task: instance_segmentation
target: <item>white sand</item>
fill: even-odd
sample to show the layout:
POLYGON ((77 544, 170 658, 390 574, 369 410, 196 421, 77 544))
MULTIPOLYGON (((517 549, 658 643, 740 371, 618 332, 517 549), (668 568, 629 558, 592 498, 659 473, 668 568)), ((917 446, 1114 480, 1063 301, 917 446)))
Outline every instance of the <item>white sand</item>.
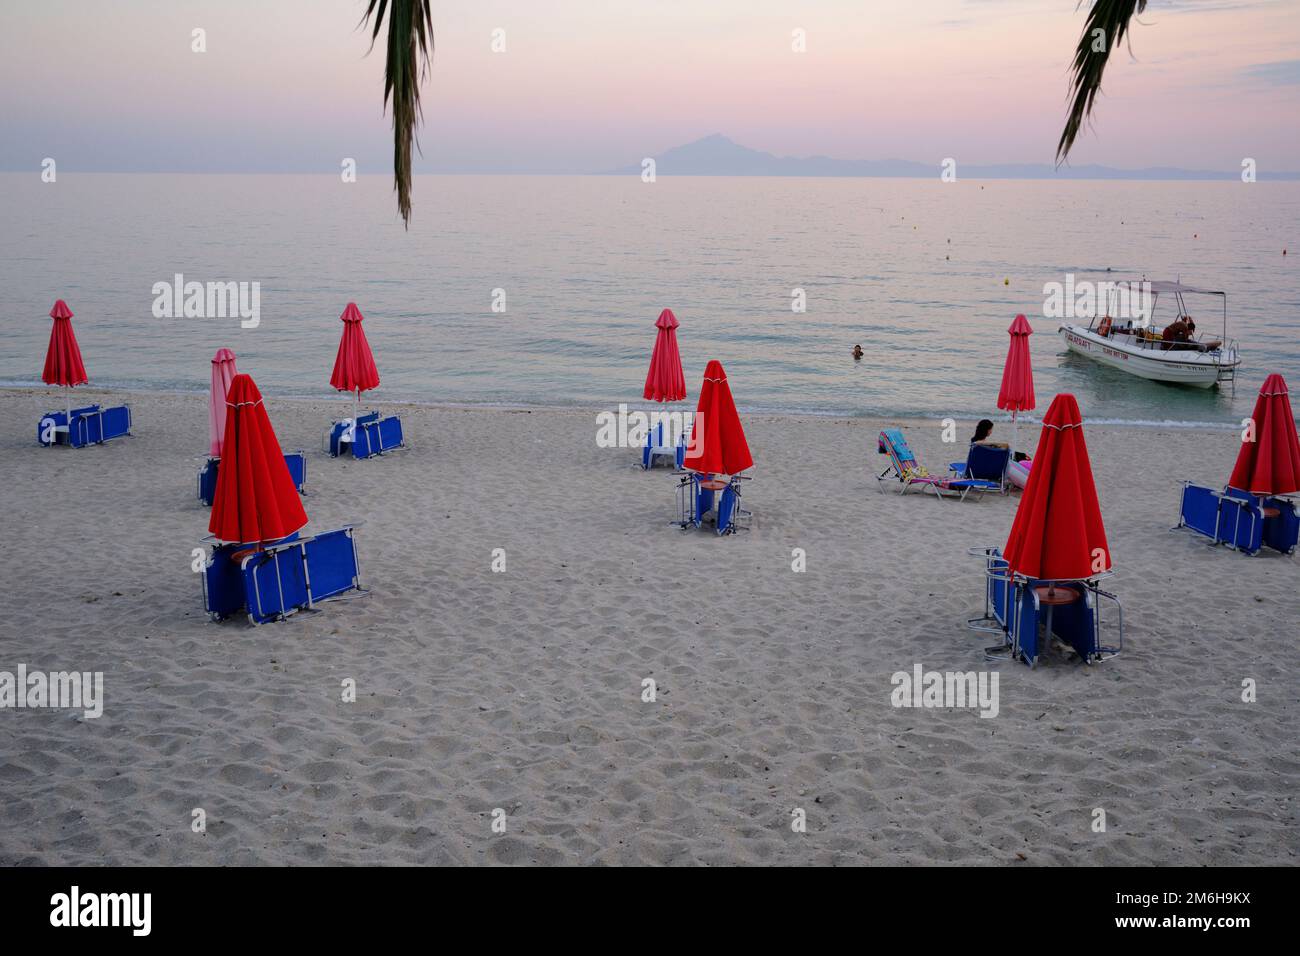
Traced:
MULTIPOLYGON (((33 440, 43 392, 0 392, 6 612, 0 622, 0 669, 104 670, 106 710, 96 721, 58 710, 0 710, 0 864, 605 863, 1289 864, 1296 860, 1298 560, 1271 553, 1251 559, 1175 532, 1180 477, 1221 485, 1236 453, 1232 433, 1087 429, 1129 630, 1123 657, 1085 669, 1059 649, 1038 669, 982 661, 989 638, 964 624, 982 610, 980 565, 965 549, 1005 541, 1018 497, 961 503, 877 494, 875 435, 888 421, 750 417, 745 422, 757 464, 745 501, 756 513, 753 531, 724 539, 671 527, 675 478, 633 468, 633 451, 597 449, 592 412, 404 408, 411 449, 374 462, 331 461, 319 449, 324 424, 347 403, 268 401, 283 446, 310 450, 308 512, 316 531, 356 518, 367 596, 260 628, 207 622, 190 559, 210 514, 195 501, 196 458, 206 447, 206 401, 200 396, 133 396, 137 437, 86 450, 38 449, 33 440), (892 708, 890 675, 920 662, 927 670, 998 670, 1001 713, 892 708), (507 573, 490 572, 491 550, 506 548, 507 573), (507 811, 507 834, 491 833, 492 809, 507 811), (1258 682, 1258 703, 1241 702, 1242 679, 1258 682), (807 573, 790 571, 794 547, 807 550, 807 573), (359 701, 341 702, 343 679, 357 680, 359 701), (658 702, 640 700, 645 677, 658 681, 658 702), (807 811, 807 833, 791 832, 794 807, 807 811), (205 809, 207 832, 191 832, 192 809, 205 809), (1107 811, 1107 832, 1091 831, 1094 807, 1107 811)), ((909 439, 932 470, 957 457, 933 421, 907 424, 909 439)))

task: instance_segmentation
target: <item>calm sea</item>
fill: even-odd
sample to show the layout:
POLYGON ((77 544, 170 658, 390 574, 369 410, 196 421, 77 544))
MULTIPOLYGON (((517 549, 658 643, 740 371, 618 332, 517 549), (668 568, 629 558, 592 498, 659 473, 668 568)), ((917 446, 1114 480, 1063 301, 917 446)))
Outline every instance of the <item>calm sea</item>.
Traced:
MULTIPOLYGON (((879 416, 946 414, 993 417, 1010 320, 1023 311, 1037 330, 1031 341, 1040 412, 1055 391, 1072 391, 1090 420, 1233 423, 1249 412, 1264 375, 1280 371, 1300 390, 1300 184, 1062 182, 732 178, 488 177, 420 177, 415 187, 415 225, 402 231, 389 179, 371 176, 347 185, 336 176, 84 175, 61 171, 57 183, 42 183, 37 173, 0 175, 0 287, 6 327, 0 352, 0 383, 29 384, 39 380, 54 298, 67 299, 92 383, 137 388, 206 390, 211 353, 228 346, 268 395, 326 395, 345 303, 359 303, 383 379, 376 400, 599 406, 638 402, 661 308, 674 309, 691 400, 708 359, 722 360, 741 409, 879 416), (1194 390, 1148 383, 1065 354, 1053 321, 1043 317, 1043 283, 1064 280, 1066 273, 1093 279, 1144 276, 1228 290, 1229 335, 1239 340, 1245 364, 1235 392, 1194 390), (181 272, 187 281, 260 282, 260 326, 242 330, 237 318, 155 318, 152 286, 181 272), (806 312, 790 309, 796 288, 806 295, 806 312), (856 342, 867 352, 859 363, 850 356, 856 342)), ((1188 301, 1202 331, 1218 328, 1216 304, 1188 301)))

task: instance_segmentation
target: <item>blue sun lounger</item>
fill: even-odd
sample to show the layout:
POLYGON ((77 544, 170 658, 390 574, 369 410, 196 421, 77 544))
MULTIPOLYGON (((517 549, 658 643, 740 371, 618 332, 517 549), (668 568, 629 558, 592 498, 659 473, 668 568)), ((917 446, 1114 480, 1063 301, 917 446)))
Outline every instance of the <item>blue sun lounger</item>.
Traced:
POLYGON ((350 452, 355 459, 367 459, 405 446, 402 424, 399 416, 380 417, 379 412, 372 412, 357 418, 351 432, 351 439, 348 439, 350 420, 342 420, 334 422, 328 435, 329 454, 334 457, 350 452))
POLYGON ((1123 648, 1123 623, 1122 608, 1116 596, 1100 588, 1096 581, 1055 581, 1031 579, 1012 573, 997 547, 974 549, 969 552, 985 560, 985 614, 967 622, 970 629, 998 633, 1002 636, 1002 643, 984 649, 987 660, 1019 660, 1034 668, 1041 658, 1052 634, 1071 647, 1083 662, 1088 664, 1108 660, 1118 655, 1123 648), (1114 647, 1102 645, 1102 600, 1113 602, 1116 611, 1118 643, 1114 647), (1073 598, 1063 603, 1046 603, 1052 590, 1058 593, 1068 592, 1073 598))
POLYGON ((989 444, 971 443, 966 461, 950 463, 949 470, 959 479, 972 479, 995 482, 1000 492, 1005 494, 1007 490, 1007 469, 1011 454, 1009 446, 1004 444, 989 444))
POLYGON ((101 444, 113 439, 131 435, 132 419, 129 405, 106 408, 96 404, 72 410, 70 420, 68 411, 47 412, 38 424, 37 433, 38 443, 46 447, 60 444, 78 448, 93 444, 101 444))
MULTIPOLYGON (((198 473, 198 498, 205 506, 212 507, 218 478, 220 458, 209 456, 198 473)), ((307 467, 305 451, 300 450, 292 453, 285 453, 284 458, 295 487, 299 494, 306 494, 305 487, 307 467)))
POLYGON ((1300 512, 1295 501, 1282 497, 1260 497, 1230 486, 1221 492, 1185 481, 1180 501, 1179 523, 1174 530, 1185 527, 1211 539, 1213 545, 1221 544, 1250 555, 1257 554, 1265 546, 1285 554, 1295 554, 1300 536, 1300 512))
POLYGON ((254 626, 273 620, 282 620, 299 611, 351 590, 362 590, 353 526, 304 537, 294 535, 257 551, 233 544, 214 547, 206 562, 203 577, 205 607, 212 619, 219 621, 243 612, 254 626))
POLYGON ((676 469, 681 469, 686 451, 686 433, 681 434, 675 446, 666 443, 665 422, 659 421, 648 431, 642 455, 642 467, 646 470, 652 469, 659 458, 668 458, 676 469))

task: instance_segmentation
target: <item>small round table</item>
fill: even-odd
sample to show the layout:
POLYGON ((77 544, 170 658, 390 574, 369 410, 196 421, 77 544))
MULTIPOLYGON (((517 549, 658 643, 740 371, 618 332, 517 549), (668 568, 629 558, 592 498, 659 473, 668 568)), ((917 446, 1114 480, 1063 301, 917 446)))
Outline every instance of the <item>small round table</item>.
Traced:
POLYGON ((710 479, 700 479, 697 484, 702 490, 718 491, 725 490, 729 484, 726 480, 712 478, 710 479))
POLYGON ((1281 513, 1279 508, 1268 506, 1261 507, 1262 516, 1266 519, 1278 517, 1281 513))
POLYGON ((1063 587, 1059 588, 1049 585, 1035 587, 1035 591, 1039 598, 1040 604, 1051 607, 1069 604, 1079 599, 1079 593, 1072 588, 1063 587))

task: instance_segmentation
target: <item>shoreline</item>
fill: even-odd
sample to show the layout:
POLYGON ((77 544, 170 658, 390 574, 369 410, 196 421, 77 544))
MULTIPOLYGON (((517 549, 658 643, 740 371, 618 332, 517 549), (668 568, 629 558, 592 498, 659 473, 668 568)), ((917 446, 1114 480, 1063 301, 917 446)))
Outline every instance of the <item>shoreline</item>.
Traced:
MULTIPOLYGON (((433 401, 390 398, 366 394, 361 403, 394 408, 463 411, 490 411, 595 414, 606 411, 617 411, 620 404, 625 404, 629 411, 695 411, 695 399, 691 398, 684 402, 660 405, 641 399, 631 402, 554 404, 550 403, 433 401)), ((933 424, 935 420, 952 417, 959 423, 974 422, 985 416, 1001 426, 1010 422, 1009 413, 996 408, 984 413, 961 414, 941 413, 926 414, 864 411, 857 415, 837 410, 800 409, 775 410, 738 404, 740 415, 773 420, 812 418, 821 421, 858 422, 876 420, 914 424, 933 424)), ((1237 422, 1223 422, 1139 419, 1094 418, 1084 414, 1083 423, 1093 427, 1219 434, 1236 431, 1242 426, 1237 422)), ((133 386, 79 386, 72 404, 85 404, 79 396, 101 395, 143 400, 153 397, 197 397, 207 402, 208 389, 144 388, 133 386)), ((318 404, 348 400, 346 395, 278 394, 272 391, 263 391, 264 396, 272 401, 298 404, 318 404)), ((0 395, 42 396, 51 394, 51 386, 0 384, 0 395)), ((1037 411, 1017 418, 1022 427, 1027 430, 1041 425, 1037 411)), ((1044 412, 1050 399, 1041 403, 1044 412)))

